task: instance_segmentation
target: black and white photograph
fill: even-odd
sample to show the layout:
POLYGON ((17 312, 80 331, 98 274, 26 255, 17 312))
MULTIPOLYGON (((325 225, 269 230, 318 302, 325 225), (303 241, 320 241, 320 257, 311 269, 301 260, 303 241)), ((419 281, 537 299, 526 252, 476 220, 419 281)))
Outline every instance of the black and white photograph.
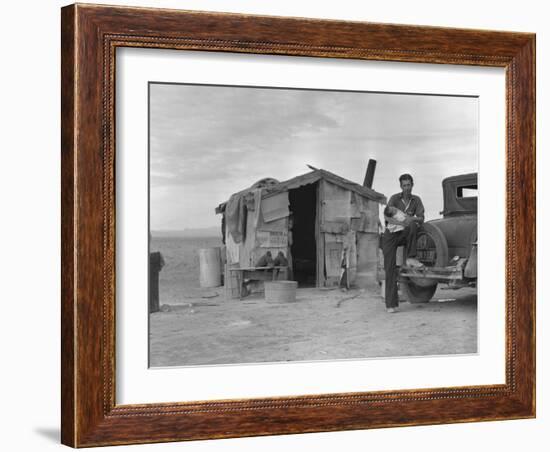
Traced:
POLYGON ((3 450, 10 452, 58 452, 71 449, 153 452, 366 452, 475 452, 484 444, 498 452, 547 452, 550 427, 550 302, 545 302, 545 275, 550 273, 549 209, 550 127, 550 29, 545 1, 443 3, 433 0, 410 2, 202 0, 89 0, 85 2, 29 0, 2 4, 3 172, 2 349, 3 450))
POLYGON ((403 93, 188 84, 150 82, 149 95, 149 366, 156 367, 293 362, 474 354, 478 352, 477 227, 479 111, 478 97, 419 93, 403 93))

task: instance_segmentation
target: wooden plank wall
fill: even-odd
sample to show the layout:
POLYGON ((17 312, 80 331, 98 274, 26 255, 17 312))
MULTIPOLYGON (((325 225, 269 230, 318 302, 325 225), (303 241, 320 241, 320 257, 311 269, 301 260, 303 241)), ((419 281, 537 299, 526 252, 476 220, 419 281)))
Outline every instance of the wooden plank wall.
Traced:
POLYGON ((320 230, 324 247, 324 255, 319 256, 318 266, 324 265, 325 279, 321 285, 331 286, 338 284, 340 272, 342 252, 345 245, 349 250, 348 269, 348 276, 350 283, 362 288, 376 289, 376 277, 378 261, 378 226, 379 204, 375 201, 365 198, 327 181, 321 181, 322 195, 319 206, 322 210, 320 230))
POLYGON ((317 287, 324 287, 326 281, 324 256, 325 252, 324 241, 324 236, 321 230, 321 224, 323 216, 324 185, 324 183, 322 179, 318 182, 317 191, 317 202, 315 222, 315 228, 317 249, 316 270, 317 287))

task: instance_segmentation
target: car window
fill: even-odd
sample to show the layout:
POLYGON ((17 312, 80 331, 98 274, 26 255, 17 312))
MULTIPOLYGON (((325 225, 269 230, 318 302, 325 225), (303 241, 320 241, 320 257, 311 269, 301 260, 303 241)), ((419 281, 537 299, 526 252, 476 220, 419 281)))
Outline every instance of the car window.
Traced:
POLYGON ((466 186, 461 186, 457 187, 457 198, 466 198, 477 197, 478 195, 478 189, 477 185, 468 185, 466 186))

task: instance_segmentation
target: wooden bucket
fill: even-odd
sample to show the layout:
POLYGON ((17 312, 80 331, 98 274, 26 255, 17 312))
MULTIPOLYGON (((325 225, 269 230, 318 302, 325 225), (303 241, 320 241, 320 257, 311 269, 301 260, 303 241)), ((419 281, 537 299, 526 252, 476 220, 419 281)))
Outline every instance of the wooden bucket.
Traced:
POLYGON ((264 281, 265 295, 265 300, 268 302, 277 303, 281 303, 296 302, 296 292, 298 283, 295 281, 264 281))

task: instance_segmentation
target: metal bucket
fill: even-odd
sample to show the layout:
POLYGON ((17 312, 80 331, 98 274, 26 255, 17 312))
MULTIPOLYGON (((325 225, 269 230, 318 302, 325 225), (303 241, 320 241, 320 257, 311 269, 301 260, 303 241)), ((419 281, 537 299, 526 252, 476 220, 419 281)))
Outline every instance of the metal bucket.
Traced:
POLYGON ((267 302, 278 303, 296 302, 297 281, 264 281, 265 295, 265 299, 267 302))
POLYGON ((200 286, 204 288, 208 288, 221 286, 221 260, 220 247, 215 247, 213 248, 199 249, 198 252, 199 256, 200 274, 200 286))

